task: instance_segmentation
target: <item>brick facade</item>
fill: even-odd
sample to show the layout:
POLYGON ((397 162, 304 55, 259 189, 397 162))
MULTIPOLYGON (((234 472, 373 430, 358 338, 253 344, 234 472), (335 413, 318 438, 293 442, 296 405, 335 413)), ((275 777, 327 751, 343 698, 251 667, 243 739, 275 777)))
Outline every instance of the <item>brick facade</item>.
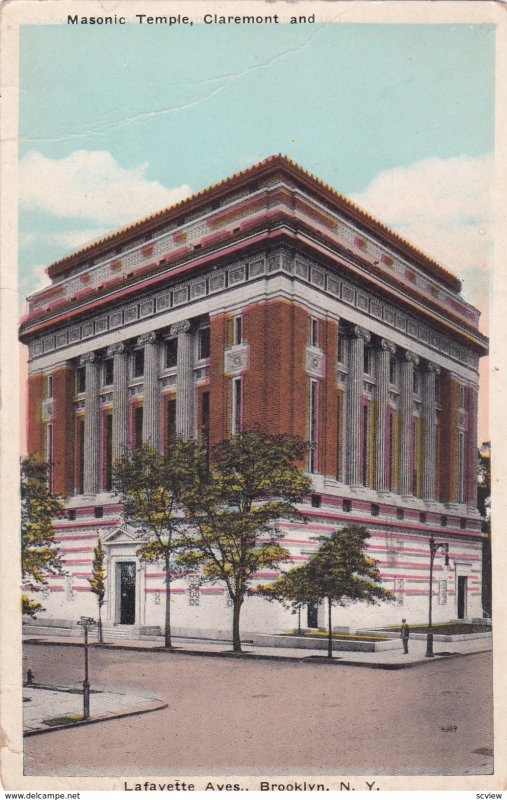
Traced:
MULTIPOLYGON (((478 364, 487 342, 478 329, 478 312, 461 297, 459 280, 284 158, 276 157, 183 203, 185 207, 163 212, 50 267, 55 292, 34 294, 20 332, 30 351, 28 390, 28 450, 44 458, 52 446, 52 488, 65 496, 69 519, 58 522, 65 564, 83 569, 69 574, 65 589, 57 580, 51 586, 50 615, 67 619, 79 617, 73 586, 80 596, 79 613, 91 613, 84 574, 89 571, 98 529, 104 537, 108 567, 105 624, 116 625, 121 604, 116 565, 126 560, 136 565, 136 630, 161 623, 163 583, 158 565, 140 568, 137 542, 122 519, 117 499, 108 489, 109 459, 125 447, 150 442, 167 451, 177 436, 207 439, 211 448, 241 428, 296 436, 314 445, 301 466, 311 473, 313 493, 302 505, 306 524, 279 522, 294 563, 303 563, 318 536, 348 523, 366 525, 371 533, 370 555, 378 562, 385 583, 405 610, 390 606, 378 611, 378 623, 393 623, 402 613, 422 622, 428 599, 428 540, 432 536, 449 543, 454 572, 435 565, 442 603, 435 606, 435 620, 455 617, 458 577, 466 578, 467 592, 459 607, 480 617, 481 526, 475 503, 478 364), (79 284, 86 264, 86 296, 79 284)), ((228 610, 218 586, 209 591, 199 608, 186 609, 191 584, 181 576, 172 589, 186 629, 225 629, 228 610)), ((247 600, 250 630, 281 630, 294 622, 259 599, 247 600)), ((356 611, 343 609, 352 621, 356 611)))

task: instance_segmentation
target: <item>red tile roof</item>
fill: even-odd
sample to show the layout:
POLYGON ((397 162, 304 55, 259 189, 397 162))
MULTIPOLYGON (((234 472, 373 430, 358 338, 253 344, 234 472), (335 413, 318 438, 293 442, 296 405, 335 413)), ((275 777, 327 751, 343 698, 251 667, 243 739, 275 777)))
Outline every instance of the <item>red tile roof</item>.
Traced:
POLYGON ((235 188, 241 187, 253 179, 263 177, 279 170, 287 173, 330 204, 350 217, 366 231, 387 241, 393 248, 411 259, 418 265, 455 291, 461 291, 461 281, 454 275, 407 240, 400 236, 326 183, 305 170, 286 156, 280 154, 269 156, 261 161, 218 182, 169 207, 156 212, 119 229, 97 240, 51 264, 47 269, 48 275, 53 278, 63 273, 83 259, 107 251, 116 243, 124 242, 146 230, 154 229, 161 223, 176 219, 183 211, 190 211, 204 202, 208 202, 235 188))

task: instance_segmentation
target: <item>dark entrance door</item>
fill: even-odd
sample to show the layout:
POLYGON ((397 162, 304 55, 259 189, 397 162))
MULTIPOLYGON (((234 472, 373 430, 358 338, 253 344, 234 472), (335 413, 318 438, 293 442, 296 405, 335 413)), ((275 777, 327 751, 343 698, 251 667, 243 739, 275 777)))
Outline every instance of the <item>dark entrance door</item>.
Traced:
POLYGON ((314 602, 310 602, 307 606, 307 628, 318 628, 318 604, 314 602))
POLYGON ((118 566, 119 570, 120 609, 120 624, 131 625, 135 623, 135 604, 136 582, 136 566, 135 562, 120 562, 118 566))
POLYGON ((458 590, 457 607, 457 611, 458 619, 464 619, 466 616, 466 606, 467 584, 467 576, 458 576, 458 590))

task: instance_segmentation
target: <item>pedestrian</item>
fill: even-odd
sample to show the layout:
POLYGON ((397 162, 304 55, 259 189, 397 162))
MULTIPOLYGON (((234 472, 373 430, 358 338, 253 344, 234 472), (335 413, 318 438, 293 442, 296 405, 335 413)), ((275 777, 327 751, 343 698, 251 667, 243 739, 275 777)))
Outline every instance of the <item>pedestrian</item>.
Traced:
POLYGON ((403 642, 404 653, 408 655, 408 644, 410 633, 409 625, 407 624, 406 619, 402 619, 402 623, 400 631, 400 635, 403 642))

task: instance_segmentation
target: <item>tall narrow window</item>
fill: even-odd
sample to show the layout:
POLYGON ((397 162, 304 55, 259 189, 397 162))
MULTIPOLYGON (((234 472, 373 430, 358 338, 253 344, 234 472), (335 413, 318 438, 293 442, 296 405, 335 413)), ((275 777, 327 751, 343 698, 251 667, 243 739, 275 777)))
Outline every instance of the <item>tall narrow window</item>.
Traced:
POLYGON ((309 419, 309 436, 310 442, 309 465, 309 471, 312 473, 317 472, 318 466, 318 382, 315 380, 310 380, 310 396, 309 419))
POLYGON ((166 439, 165 448, 166 452, 176 440, 176 399, 173 397, 168 400, 166 408, 166 439))
POLYGON ((53 429, 51 424, 45 425, 45 460, 48 466, 47 478, 48 480, 48 489, 51 493, 53 489, 53 429))
POLYGON ((85 367, 81 366, 76 369, 76 393, 80 394, 85 392, 86 386, 86 374, 85 367))
POLYGON ((103 443, 103 489, 107 492, 111 491, 112 487, 112 414, 107 412, 104 416, 103 443))
POLYGON ((76 421, 76 460, 75 464, 76 472, 75 480, 76 494, 84 494, 84 428, 85 430, 84 416, 79 416, 76 421))
POLYGON ((435 430, 435 475, 436 497, 437 501, 441 499, 441 463, 442 453, 441 438, 442 440, 441 431, 440 411, 436 411, 435 430))
POLYGON ((336 455, 337 473, 336 475, 338 480, 342 480, 343 472, 343 440, 344 418, 344 413, 343 392, 339 391, 337 394, 337 451, 336 455))
POLYGON ((414 394, 419 394, 420 388, 420 378, 419 373, 416 368, 415 370, 414 368, 413 375, 413 390, 414 394))
POLYGON ((372 374, 371 373, 371 349, 365 346, 363 353, 363 372, 368 375, 372 374))
POLYGON ((234 325, 233 329, 234 333, 234 345, 241 344, 243 336, 243 321, 241 316, 235 316, 234 319, 234 325))
POLYGON ((413 495, 416 495, 417 491, 418 475, 418 438, 417 434, 418 430, 417 422, 417 418, 412 418, 411 431, 411 448, 412 470, 412 483, 411 490, 413 495))
POLYGON ((232 435, 240 432, 242 428, 242 382, 240 377, 233 379, 232 386, 232 435))
POLYGON ((51 374, 46 375, 45 388, 45 398, 50 400, 53 396, 53 378, 51 374))
POLYGON ((203 392, 201 399, 201 429, 202 443, 206 453, 208 456, 209 446, 209 432, 210 410, 210 403, 209 392, 203 392))
POLYGON ((436 403, 441 403, 441 389, 442 385, 441 378, 440 374, 436 374, 435 377, 435 399, 436 403))
POLYGON ((464 500, 464 475, 465 461, 464 457, 465 445, 465 439, 463 431, 459 431, 458 437, 457 482, 458 482, 457 489, 457 501, 461 504, 464 500))
POLYGON ((393 481, 394 463, 393 459, 394 453, 394 418, 393 410, 389 409, 387 417, 386 433, 387 449, 388 449, 387 456, 387 485, 392 491, 393 485, 393 481))
POLYGON ((312 317, 310 321, 310 344, 315 347, 319 346, 319 319, 312 317))
POLYGON ((133 447, 136 451, 142 447, 143 412, 143 405, 137 405, 133 407, 133 447))
POLYGON ((390 454, 390 460, 391 478, 390 487, 391 491, 396 491, 399 478, 398 472, 399 444, 399 418, 396 410, 392 409, 391 413, 390 440, 390 445, 391 449, 390 454))
POLYGON ((114 362, 112 358, 106 359, 103 365, 103 386, 109 386, 113 384, 114 366, 114 362))
POLYGON ((144 349, 140 349, 135 351, 133 355, 133 377, 143 377, 144 373, 144 349))
POLYGON ((339 331, 338 335, 337 348, 337 359, 340 364, 345 364, 346 360, 346 338, 343 331, 339 331))
POLYGON ((177 367, 178 345, 178 338, 172 338, 166 342, 165 347, 165 367, 168 368, 177 367))
POLYGON ((366 486, 369 482, 369 411, 368 406, 366 403, 363 408, 362 419, 361 457, 362 473, 362 483, 366 486))
POLYGON ((395 385, 397 377, 396 362, 394 355, 390 354, 389 363, 389 383, 395 385))
POLYGON ((203 328, 199 330, 198 337, 198 357, 200 360, 210 358, 210 328, 203 328))

